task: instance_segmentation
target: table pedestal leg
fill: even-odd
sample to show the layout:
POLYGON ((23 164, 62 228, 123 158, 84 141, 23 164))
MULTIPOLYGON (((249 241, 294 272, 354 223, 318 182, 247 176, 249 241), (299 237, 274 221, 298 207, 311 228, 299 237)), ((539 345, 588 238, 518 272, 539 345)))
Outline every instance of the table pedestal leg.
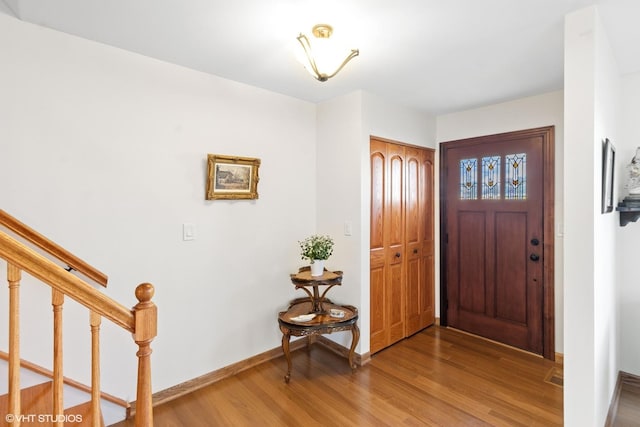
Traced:
POLYGON ((307 350, 310 350, 312 345, 316 342, 317 338, 315 335, 308 335, 307 338, 307 350))
POLYGON ((292 368, 292 364, 290 352, 290 335, 289 331, 283 331, 282 344, 283 352, 287 361, 287 373, 284 378, 286 383, 289 383, 292 368))
POLYGON ((352 333, 352 343, 350 349, 348 358, 349 364, 352 370, 356 370, 356 365, 354 361, 353 360, 354 352, 359 340, 360 332, 358 326, 354 323, 351 329, 352 333))

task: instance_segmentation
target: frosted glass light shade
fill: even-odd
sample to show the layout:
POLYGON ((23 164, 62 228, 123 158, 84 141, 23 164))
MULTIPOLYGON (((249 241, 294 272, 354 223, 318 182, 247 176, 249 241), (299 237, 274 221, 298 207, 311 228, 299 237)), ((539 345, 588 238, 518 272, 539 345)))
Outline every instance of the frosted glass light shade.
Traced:
POLYGON ((353 49, 345 56, 344 50, 329 39, 332 32, 332 28, 324 23, 313 27, 314 37, 312 47, 309 40, 304 34, 300 34, 297 38, 303 49, 304 53, 299 58, 305 67, 313 77, 320 81, 325 81, 334 76, 353 58, 359 55, 359 49, 353 49))

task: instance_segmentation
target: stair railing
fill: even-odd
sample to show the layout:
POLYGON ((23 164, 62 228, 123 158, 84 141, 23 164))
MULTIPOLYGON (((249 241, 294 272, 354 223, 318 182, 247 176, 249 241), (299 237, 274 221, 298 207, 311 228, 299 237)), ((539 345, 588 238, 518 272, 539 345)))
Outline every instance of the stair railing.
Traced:
POLYGON ((100 354, 99 333, 102 317, 107 319, 131 333, 137 346, 138 368, 135 426, 153 426, 150 355, 152 351, 150 345, 157 333, 157 309, 152 300, 154 289, 150 283, 142 283, 134 290, 138 302, 131 310, 103 294, 81 279, 69 272, 75 270, 103 286, 107 284, 107 276, 6 213, 0 209, 0 225, 26 240, 68 266, 64 268, 4 232, 0 231, 0 257, 7 262, 7 277, 9 293, 9 414, 13 415, 10 426, 19 427, 21 422, 20 389, 20 355, 19 294, 22 270, 51 287, 54 323, 53 398, 53 420, 56 427, 62 427, 65 419, 63 404, 62 310, 65 295, 89 309, 92 354, 91 385, 92 426, 99 427, 102 422, 100 406, 100 354))

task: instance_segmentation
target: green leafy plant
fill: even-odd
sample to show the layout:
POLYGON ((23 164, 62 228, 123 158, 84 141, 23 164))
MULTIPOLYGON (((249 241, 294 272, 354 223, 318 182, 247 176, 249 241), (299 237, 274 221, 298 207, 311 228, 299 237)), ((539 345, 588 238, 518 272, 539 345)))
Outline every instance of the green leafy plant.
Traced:
POLYGON ((310 260, 311 264, 316 260, 326 260, 332 255, 334 243, 333 239, 327 235, 313 235, 299 242, 301 250, 301 258, 310 260))

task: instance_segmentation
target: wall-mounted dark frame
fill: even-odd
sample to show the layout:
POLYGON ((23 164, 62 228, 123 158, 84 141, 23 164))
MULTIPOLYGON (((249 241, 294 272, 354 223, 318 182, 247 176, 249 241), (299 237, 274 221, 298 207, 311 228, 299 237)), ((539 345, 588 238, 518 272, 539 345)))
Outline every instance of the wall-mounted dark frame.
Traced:
POLYGON ((614 183, 615 155, 615 147, 607 137, 603 142, 602 180, 602 204, 601 213, 609 213, 613 211, 614 183))

